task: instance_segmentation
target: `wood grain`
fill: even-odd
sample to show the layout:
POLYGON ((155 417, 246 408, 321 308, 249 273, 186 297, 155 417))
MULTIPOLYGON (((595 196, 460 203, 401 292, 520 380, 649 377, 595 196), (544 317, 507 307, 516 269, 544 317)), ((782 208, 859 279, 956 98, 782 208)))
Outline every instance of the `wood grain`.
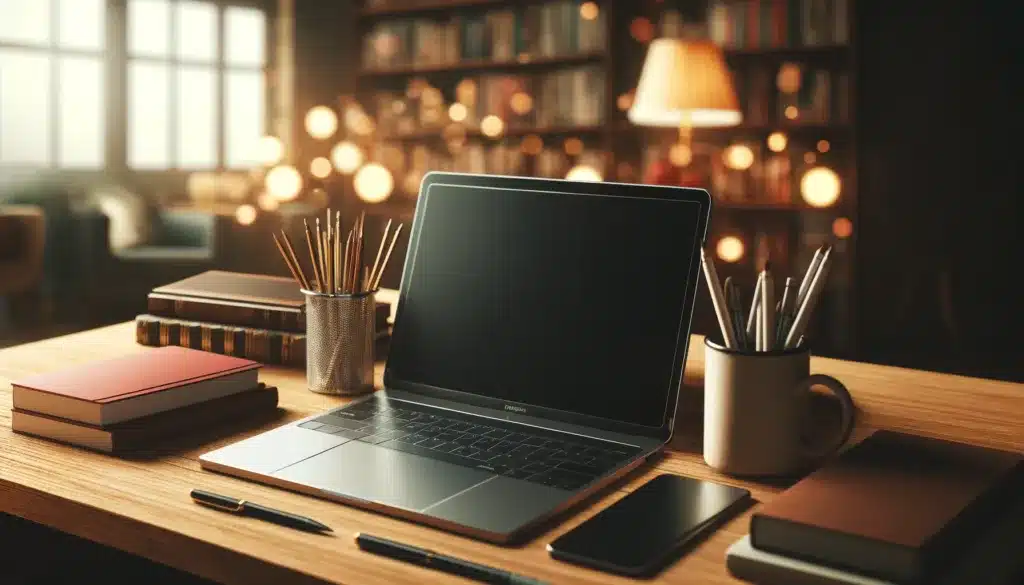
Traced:
MULTIPOLYGON (((788 484, 784 481, 769 484, 722 476, 704 466, 700 453, 700 416, 703 357, 702 339, 693 336, 672 448, 662 459, 639 470, 523 547, 499 547, 383 516, 201 470, 197 460, 198 454, 289 421, 337 406, 344 400, 307 392, 303 372, 277 367, 264 367, 260 379, 280 389, 280 417, 255 428, 232 428, 171 444, 148 456, 120 459, 10 432, 11 380, 75 363, 151 350, 135 344, 131 322, 0 351, 0 510, 227 584, 294 583, 470 583, 448 575, 361 553, 350 538, 359 529, 557 583, 614 584, 634 581, 553 561, 543 545, 659 473, 677 473, 749 488, 758 501, 766 501, 788 484), (196 486, 310 516, 335 528, 333 536, 312 535, 195 506, 187 495, 196 486)), ((860 419, 855 437, 863 437, 874 428, 890 428, 1024 452, 1024 385, 817 358, 812 361, 812 371, 833 375, 845 383, 858 404, 860 419)), ((661 574, 655 582, 733 584, 724 567, 725 548, 747 532, 749 512, 734 519, 661 574)), ((383 367, 377 366, 378 386, 383 367)))

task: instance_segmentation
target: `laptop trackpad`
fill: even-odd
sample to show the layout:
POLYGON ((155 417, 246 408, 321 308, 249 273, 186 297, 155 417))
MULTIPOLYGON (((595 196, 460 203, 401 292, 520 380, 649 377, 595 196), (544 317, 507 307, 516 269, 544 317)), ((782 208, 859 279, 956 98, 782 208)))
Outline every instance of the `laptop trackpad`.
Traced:
POLYGON ((489 473, 356 441, 351 441, 275 472, 271 476, 336 493, 343 496, 377 502, 409 510, 419 511, 458 493, 493 476, 489 473))

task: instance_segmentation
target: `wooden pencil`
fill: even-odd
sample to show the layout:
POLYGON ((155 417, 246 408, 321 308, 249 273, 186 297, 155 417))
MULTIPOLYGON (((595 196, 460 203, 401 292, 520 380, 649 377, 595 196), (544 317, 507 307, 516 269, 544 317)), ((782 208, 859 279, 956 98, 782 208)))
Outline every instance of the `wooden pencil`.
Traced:
POLYGON ((317 260, 312 241, 312 234, 308 222, 304 217, 303 221, 306 240, 312 266, 315 282, 316 280, 317 292, 323 292, 323 287, 322 280, 317 260))

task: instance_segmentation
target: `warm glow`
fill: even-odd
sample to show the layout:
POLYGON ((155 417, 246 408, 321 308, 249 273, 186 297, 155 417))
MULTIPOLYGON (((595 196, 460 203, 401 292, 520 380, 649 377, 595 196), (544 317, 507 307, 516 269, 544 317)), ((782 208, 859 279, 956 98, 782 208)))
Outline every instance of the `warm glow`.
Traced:
POLYGON ((599 7, 594 1, 588 1, 580 4, 580 15, 583 20, 595 20, 599 14, 599 7))
POLYGON ((418 196, 420 185, 422 181, 423 175, 420 171, 412 170, 407 174, 403 180, 403 189, 408 196, 413 197, 418 196))
POLYGON ((526 115, 532 110, 533 104, 533 100, 531 96, 524 92, 520 91, 513 94, 510 99, 510 107, 517 115, 526 115))
POLYGON ((472 79, 463 79, 456 87, 456 101, 460 102, 467 105, 473 105, 476 101, 476 91, 477 87, 475 81, 472 79))
POLYGON ((463 125, 454 123, 448 125, 442 132, 442 136, 446 143, 450 152, 455 152, 461 149, 465 144, 467 140, 467 131, 463 125))
POLYGON ((618 163, 616 169, 618 180, 623 181, 632 181, 636 174, 634 166, 628 162, 623 161, 623 162, 618 163))
POLYGON ((779 69, 776 80, 776 85, 780 92, 789 94, 793 94, 799 91, 801 84, 801 70, 800 66, 792 63, 785 63, 779 69))
POLYGON ((716 253, 719 258, 726 262, 733 263, 737 262, 743 258, 745 251, 745 247, 743 242, 740 238, 733 236, 725 236, 718 240, 716 247, 716 253))
POLYGON ((284 155, 284 146, 280 139, 274 136, 263 136, 260 140, 257 146, 257 158, 263 165, 270 166, 274 165, 281 161, 284 155))
POLYGON ((635 40, 641 43, 649 43, 653 38, 654 32, 654 28, 650 20, 644 17, 637 17, 630 23, 630 34, 635 40))
POLYGON ((687 167, 692 161, 693 154, 691 149, 687 144, 677 143, 672 146, 669 151, 669 160, 674 166, 681 167, 687 167))
POLYGON ((383 31, 376 36, 373 40, 373 47, 375 51, 382 60, 392 56, 397 52, 400 44, 400 40, 397 35, 389 31, 383 31))
POLYGON ((838 175, 832 170, 826 167, 815 167, 806 172, 801 179, 800 186, 802 197, 808 204, 814 207, 827 207, 833 205, 838 199, 841 187, 838 175))
POLYGON ((338 172, 345 174, 351 174, 363 163, 363 153, 356 145, 348 141, 342 141, 333 147, 331 154, 331 161, 338 172))
POLYGON ((279 201, 269 194, 263 193, 257 197, 257 204, 261 210, 273 212, 281 206, 279 201))
POLYGON ((405 101, 400 99, 397 99, 392 102, 391 107, 392 113, 396 115, 400 115, 404 114, 407 109, 407 105, 405 101))
POLYGON ((354 188, 358 197, 366 203, 378 203, 388 199, 394 187, 393 177, 388 169, 377 163, 368 163, 358 170, 354 178, 354 188))
POLYGON ((327 178, 332 173, 332 165, 331 161, 324 157, 317 157, 312 160, 310 166, 310 173, 315 177, 321 179, 327 178))
POLYGON ((833 233, 837 238, 844 239, 849 237, 852 235, 853 229, 852 221, 845 217, 840 217, 833 220, 832 229, 833 233))
POLYGON ((522 152, 528 155, 538 155, 543 149, 543 141, 540 136, 532 134, 524 137, 521 143, 521 148, 522 152))
POLYGON ((768 136, 767 145, 770 150, 774 152, 781 152, 786 149, 788 142, 787 136, 781 132, 774 132, 768 136))
POLYGON ((486 136, 493 138, 498 136, 504 131, 504 123, 498 116, 492 115, 487 115, 481 122, 480 128, 482 133, 486 136))
POLYGON ((625 111, 629 110, 632 105, 633 101, 633 92, 631 91, 619 95, 616 101, 617 107, 620 111, 625 111))
POLYGON ((804 155, 804 162, 807 164, 814 164, 816 161, 816 154, 813 152, 806 152, 804 155))
POLYGON ((830 149, 830 143, 826 140, 819 140, 816 145, 818 152, 823 153, 827 153, 830 149))
POLYGON ((410 80, 407 86, 406 93, 407 97, 411 99, 419 99, 424 90, 429 87, 429 82, 425 79, 421 77, 417 77, 410 80))
POLYGON ((236 220, 240 225, 247 226, 252 224, 255 222, 258 213, 256 208, 249 204, 243 204, 236 209, 235 216, 236 220))
POLYGON ((784 114, 787 119, 793 120, 798 117, 798 109, 794 106, 787 106, 784 111, 784 114))
POLYGON ((300 174, 294 167, 287 165, 280 165, 269 170, 265 178, 265 186, 267 193, 280 201, 289 201, 295 199, 300 194, 303 182, 300 174))
POLYGON ((310 109, 305 118, 305 127, 310 136, 316 139, 326 139, 333 135, 336 131, 338 126, 338 120, 336 115, 333 110, 325 106, 317 106, 310 109))
POLYGON ((754 161, 754 154, 748 146, 741 144, 737 144, 728 147, 723 154, 723 159, 726 166, 731 169, 736 170, 746 170, 750 168, 754 161))
POLYGON ((425 107, 421 109, 421 119, 424 126, 433 126, 440 122, 442 116, 440 107, 425 107))
POLYGON ((602 177, 599 171, 587 165, 577 165, 570 169, 565 177, 567 180, 597 182, 602 181, 602 177))
POLYGON ((443 96, 440 90, 434 87, 427 87, 422 90, 420 98, 421 101, 424 106, 433 108, 441 106, 443 102, 443 96))
POLYGON ((563 144, 564 151, 571 156, 579 155, 583 151, 584 143, 578 138, 572 137, 565 140, 563 144))
POLYGON ((455 122, 461 122, 465 120, 468 114, 468 110, 464 104, 458 102, 451 104, 448 110, 448 114, 451 120, 455 122))

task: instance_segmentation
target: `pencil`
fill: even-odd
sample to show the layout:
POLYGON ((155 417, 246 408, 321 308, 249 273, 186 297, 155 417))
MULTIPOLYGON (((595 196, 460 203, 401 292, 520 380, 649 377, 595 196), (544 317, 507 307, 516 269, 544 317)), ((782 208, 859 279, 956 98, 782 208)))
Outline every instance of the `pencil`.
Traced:
POLYGON ((276 246, 280 253, 289 271, 297 283, 301 284, 301 280, 284 248, 281 244, 276 234, 272 232, 272 236, 276 246))
POLYGON ((297 255, 292 244, 289 236, 282 229, 281 238, 284 244, 285 250, 290 257, 293 263, 302 288, 308 290, 310 286, 297 255))
POLYGON ((372 291, 372 280, 375 278, 380 260, 387 241, 388 234, 392 223, 392 219, 389 219, 384 229, 378 251, 373 264, 370 270, 369 275, 370 281, 367 283, 372 291))
POLYGON ((308 222, 304 217, 303 221, 306 240, 312 266, 314 277, 317 287, 317 292, 323 292, 323 287, 322 280, 312 241, 312 234, 308 222))
POLYGON ((376 290, 378 287, 384 271, 387 265, 403 226, 403 224, 399 224, 395 231, 390 245, 377 274, 374 279, 371 290, 376 290))

